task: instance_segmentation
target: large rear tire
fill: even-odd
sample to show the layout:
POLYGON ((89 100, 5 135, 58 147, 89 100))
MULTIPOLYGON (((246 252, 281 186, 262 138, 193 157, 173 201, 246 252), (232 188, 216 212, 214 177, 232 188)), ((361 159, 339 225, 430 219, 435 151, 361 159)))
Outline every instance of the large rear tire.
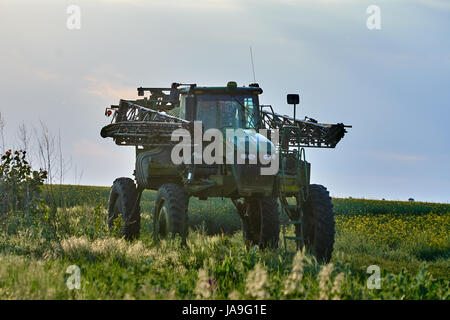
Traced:
POLYGON ((171 237, 173 238, 177 235, 181 236, 183 244, 185 243, 188 232, 188 204, 189 198, 183 188, 177 184, 169 183, 161 186, 158 191, 155 203, 155 208, 153 220, 154 224, 154 240, 162 239, 171 237))
POLYGON ((120 216, 123 223, 122 234, 128 241, 139 237, 140 233, 140 209, 139 205, 136 205, 138 194, 134 181, 129 178, 119 178, 114 181, 110 192, 108 210, 108 226, 111 230, 114 224, 114 220, 120 216))
POLYGON ((247 208, 246 213, 242 218, 242 227, 244 239, 248 245, 252 246, 257 245, 261 248, 277 248, 278 246, 280 229, 279 208, 277 198, 263 198, 261 199, 254 198, 246 200, 246 206, 247 208))
POLYGON ((305 241, 305 245, 317 259, 320 262, 328 263, 331 258, 333 250, 335 234, 335 224, 333 207, 329 193, 324 186, 313 184, 309 186, 309 195, 305 205, 303 221, 303 234, 305 241))

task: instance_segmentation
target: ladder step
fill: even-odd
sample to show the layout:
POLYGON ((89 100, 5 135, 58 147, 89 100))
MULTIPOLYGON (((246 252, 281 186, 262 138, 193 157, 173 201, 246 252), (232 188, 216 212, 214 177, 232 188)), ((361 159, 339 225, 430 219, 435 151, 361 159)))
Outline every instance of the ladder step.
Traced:
POLYGON ((290 221, 282 223, 282 225, 298 225, 303 223, 300 221, 290 221))
POLYGON ((298 210, 297 206, 293 205, 289 205, 283 208, 286 210, 292 212, 296 212, 298 210))
POLYGON ((303 239, 302 237, 292 236, 284 236, 285 239, 292 240, 303 240, 303 239))

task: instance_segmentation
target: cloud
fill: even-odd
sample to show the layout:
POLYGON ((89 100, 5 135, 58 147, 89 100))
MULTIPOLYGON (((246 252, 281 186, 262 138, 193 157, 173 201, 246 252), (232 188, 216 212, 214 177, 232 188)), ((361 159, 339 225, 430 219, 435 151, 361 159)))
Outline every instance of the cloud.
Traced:
POLYGON ((92 158, 103 158, 110 157, 111 155, 111 151, 107 148, 98 143, 95 142, 87 139, 81 139, 76 141, 75 141, 72 148, 75 155, 92 158))
POLYGON ((154 0, 150 1, 146 0, 98 0, 101 2, 109 4, 121 4, 138 6, 143 7, 172 7, 178 10, 182 9, 184 10, 188 9, 193 10, 211 9, 228 10, 236 10, 240 9, 239 1, 225 0, 162 0, 154 0))
POLYGON ((408 162, 412 162, 423 161, 427 159, 426 157, 418 155, 409 155, 403 154, 389 153, 385 153, 383 154, 379 154, 379 157, 385 160, 403 161, 408 162))
POLYGON ((108 101, 122 99, 133 99, 137 94, 136 88, 132 88, 127 86, 124 86, 114 83, 107 81, 109 80, 87 77, 83 78, 90 83, 90 86, 87 90, 88 93, 101 97, 108 101))
POLYGON ((430 8, 440 10, 450 10, 450 1, 446 0, 419 0, 419 3, 430 8))
POLYGON ((136 87, 125 84, 129 82, 126 76, 116 71, 112 68, 107 66, 103 66, 97 68, 90 73, 92 74, 84 77, 87 82, 88 87, 85 90, 90 94, 95 95, 109 101, 115 101, 121 99, 135 99, 137 95, 136 87))
POLYGON ((61 78, 61 77, 59 74, 51 72, 44 70, 36 70, 35 74, 41 79, 44 80, 57 80, 61 78))

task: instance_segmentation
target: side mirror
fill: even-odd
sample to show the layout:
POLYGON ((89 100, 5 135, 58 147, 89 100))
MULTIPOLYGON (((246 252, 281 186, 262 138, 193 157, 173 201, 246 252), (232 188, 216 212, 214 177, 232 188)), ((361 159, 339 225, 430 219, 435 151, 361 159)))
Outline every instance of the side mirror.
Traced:
POLYGON ((186 120, 190 121, 194 121, 196 118, 196 100, 195 96, 191 95, 190 95, 185 98, 186 109, 185 114, 186 120))
POLYGON ((177 83, 173 83, 171 87, 169 98, 169 102, 173 105, 178 104, 179 100, 179 95, 180 93, 178 89, 178 85, 177 83))
POLYGON ((287 103, 290 104, 299 104, 299 95, 297 94, 287 94, 287 103))

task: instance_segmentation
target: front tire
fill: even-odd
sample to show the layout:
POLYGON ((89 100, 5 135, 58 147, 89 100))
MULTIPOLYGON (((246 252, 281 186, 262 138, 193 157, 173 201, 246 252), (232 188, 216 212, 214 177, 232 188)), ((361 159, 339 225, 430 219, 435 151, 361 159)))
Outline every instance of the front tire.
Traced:
POLYGON ((248 245, 252 246, 257 245, 261 248, 277 248, 278 246, 280 229, 279 208, 277 198, 266 198, 258 199, 255 198, 246 200, 246 213, 242 218, 242 226, 244 238, 248 245))
POLYGON ((138 193, 134 181, 129 178, 117 178, 114 182, 110 192, 108 211, 108 226, 111 231, 114 223, 114 220, 120 216, 123 223, 122 234, 128 241, 139 237, 140 233, 140 207, 136 202, 138 197, 138 193))
POLYGON ((335 234, 335 224, 333 207, 329 193, 324 186, 313 184, 309 186, 309 195, 305 205, 303 221, 303 236, 305 241, 305 245, 317 259, 320 262, 328 263, 331 258, 333 250, 335 234))
POLYGON ((162 239, 171 237, 173 238, 177 235, 181 236, 183 244, 185 243, 188 232, 188 204, 189 198, 183 188, 177 184, 169 183, 161 186, 158 191, 155 203, 155 208, 153 220, 154 224, 154 240, 162 239))

